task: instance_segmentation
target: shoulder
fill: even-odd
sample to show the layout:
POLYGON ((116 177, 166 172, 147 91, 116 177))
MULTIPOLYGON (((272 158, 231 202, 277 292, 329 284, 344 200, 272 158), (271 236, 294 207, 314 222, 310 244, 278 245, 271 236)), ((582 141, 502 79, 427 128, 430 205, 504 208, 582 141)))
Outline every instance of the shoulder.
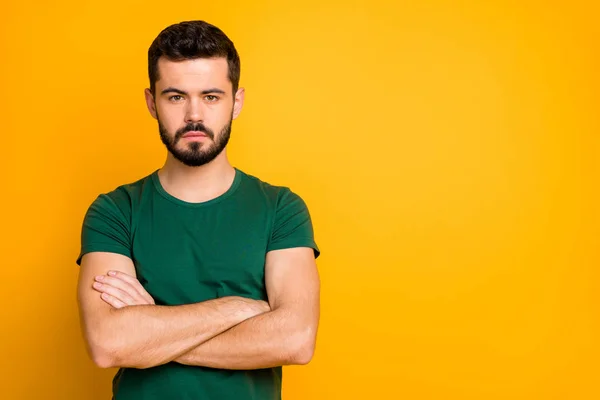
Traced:
POLYGON ((133 208, 140 200, 149 179, 150 175, 134 182, 121 185, 110 191, 98 195, 89 207, 84 218, 81 234, 81 250, 76 263, 80 265, 83 255, 90 252, 99 251, 118 253, 131 258, 132 218, 133 208))
MULTIPOLYGON (((302 197, 288 186, 274 185, 251 175, 244 174, 245 185, 248 189, 257 191, 261 193, 268 199, 273 217, 269 241, 267 247, 267 252, 284 249, 299 247, 308 247, 314 250, 315 258, 320 256, 320 251, 314 238, 314 232, 310 213, 306 204, 302 197)), ((243 198, 247 198, 246 193, 243 198)))
POLYGON ((251 191, 259 194, 265 197, 271 204, 277 208, 284 206, 290 203, 304 203, 303 199, 288 186, 273 184, 248 173, 238 170, 242 175, 243 189, 246 191, 251 191))
POLYGON ((99 194, 90 206, 90 210, 105 210, 111 212, 118 212, 124 214, 125 216, 129 216, 133 207, 137 204, 139 204, 148 186, 152 184, 152 174, 149 174, 135 181, 120 185, 109 191, 99 194))

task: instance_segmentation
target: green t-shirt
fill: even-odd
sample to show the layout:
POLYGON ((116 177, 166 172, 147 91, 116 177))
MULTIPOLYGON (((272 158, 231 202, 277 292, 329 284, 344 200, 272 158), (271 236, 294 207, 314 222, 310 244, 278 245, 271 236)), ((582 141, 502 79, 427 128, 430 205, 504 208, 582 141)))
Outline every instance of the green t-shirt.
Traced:
MULTIPOLYGON (((81 242, 81 252, 77 260, 78 265, 85 253, 97 251, 118 253, 131 258, 135 266, 138 279, 158 305, 179 305, 200 302, 226 296, 239 296, 267 301, 264 277, 265 256, 271 250, 298 247, 312 247, 317 258, 320 253, 314 239, 311 219, 305 202, 288 188, 270 185, 237 169, 232 185, 225 193, 214 199, 200 203, 189 203, 173 197, 162 188, 156 171, 136 182, 118 187, 113 192, 99 195, 87 211, 83 224, 81 242)), ((257 370, 226 370, 184 365, 172 362, 160 366, 144 369, 120 368, 113 381, 113 393, 116 400, 212 400, 281 399, 282 367, 257 370)))

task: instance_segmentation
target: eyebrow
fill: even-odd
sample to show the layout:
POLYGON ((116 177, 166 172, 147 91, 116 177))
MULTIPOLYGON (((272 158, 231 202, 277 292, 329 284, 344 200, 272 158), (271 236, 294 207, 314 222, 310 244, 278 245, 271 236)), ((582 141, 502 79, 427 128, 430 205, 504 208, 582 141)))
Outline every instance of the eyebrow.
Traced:
MULTIPOLYGON (((173 87, 169 87, 161 91, 161 95, 167 94, 168 93, 174 93, 182 95, 188 95, 188 93, 182 90, 173 87)), ((220 89, 216 88, 212 88, 204 90, 200 93, 203 95, 212 94, 210 93, 226 94, 226 92, 220 89)))

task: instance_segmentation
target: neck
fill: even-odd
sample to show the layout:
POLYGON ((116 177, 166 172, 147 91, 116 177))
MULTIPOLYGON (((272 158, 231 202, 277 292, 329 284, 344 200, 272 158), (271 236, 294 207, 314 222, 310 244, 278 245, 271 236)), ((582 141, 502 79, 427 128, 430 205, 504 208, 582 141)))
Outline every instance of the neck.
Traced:
POLYGON ((183 201, 194 203, 209 201, 225 193, 230 187, 233 182, 235 175, 235 170, 229 162, 227 156, 225 148, 222 153, 209 163, 198 167, 190 167, 183 164, 168 153, 166 161, 162 168, 158 172, 158 176, 161 184, 166 192, 183 201))

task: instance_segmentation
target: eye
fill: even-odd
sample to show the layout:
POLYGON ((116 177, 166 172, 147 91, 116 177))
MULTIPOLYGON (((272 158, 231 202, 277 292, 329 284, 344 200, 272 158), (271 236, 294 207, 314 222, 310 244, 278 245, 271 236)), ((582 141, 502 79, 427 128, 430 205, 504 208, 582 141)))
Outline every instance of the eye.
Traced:
POLYGON ((219 98, 217 96, 213 95, 209 95, 205 96, 205 99, 209 102, 216 102, 219 98))
POLYGON ((173 102, 177 102, 183 99, 184 98, 180 95, 174 95, 169 97, 169 101, 173 102))

